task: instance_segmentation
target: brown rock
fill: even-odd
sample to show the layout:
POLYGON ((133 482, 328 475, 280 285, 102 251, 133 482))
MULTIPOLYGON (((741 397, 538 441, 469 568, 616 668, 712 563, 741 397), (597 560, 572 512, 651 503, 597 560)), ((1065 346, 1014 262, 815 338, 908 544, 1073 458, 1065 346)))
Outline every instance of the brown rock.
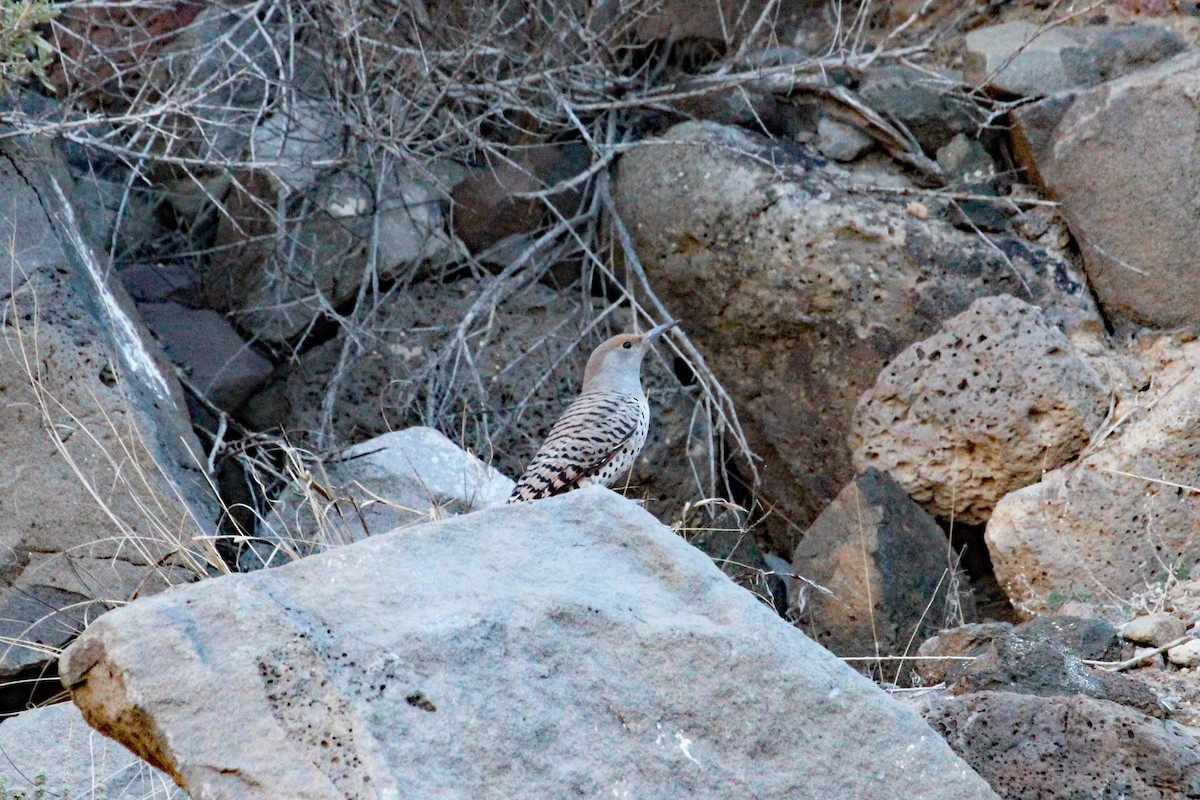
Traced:
POLYGON ((1007 296, 979 299, 965 312, 945 322, 938 334, 908 347, 881 372, 875 386, 862 396, 855 411, 850 439, 856 469, 871 467, 888 472, 918 503, 935 516, 971 524, 985 523, 997 501, 1009 492, 1038 481, 1045 470, 1065 463, 1083 448, 1108 411, 1108 383, 1077 356, 1066 336, 1047 321, 1038 308, 1007 296))
MULTIPOLYGON (((810 527, 795 551, 792 572, 831 590, 832 596, 809 590, 800 617, 801 627, 823 645, 842 657, 903 654, 950 618, 962 615, 962 599, 955 590, 960 580, 948 558, 948 544, 943 530, 886 474, 870 469, 846 487, 810 527)), ((794 594, 805 587, 799 579, 792 585, 794 594)))
POLYGON ((1200 67, 1200 53, 1191 52, 1104 84, 1079 95, 1054 130, 1051 144, 1035 156, 1042 180, 1058 201, 1084 256, 1085 267, 1102 305, 1113 320, 1159 327, 1194 324, 1200 319, 1200 272, 1195 269, 1195 253, 1200 250, 1200 221, 1195 206, 1195 187, 1200 181, 1200 160, 1197 156, 1195 131, 1200 124, 1200 105, 1196 101, 1194 76, 1200 67))
POLYGON ((1129 599, 1200 559, 1200 540, 1196 537, 1200 516, 1192 487, 1200 486, 1200 443, 1194 434, 1200 423, 1200 370, 1200 343, 1192 342, 1177 349, 1176 360, 1156 367, 1154 383, 1139 395, 1126 398, 1115 409, 1112 419, 1124 421, 1073 464, 1048 472, 1042 481, 1006 495, 996 506, 984 534, 998 580, 1018 612, 1032 617, 1071 597, 1095 598, 1106 603, 1129 599))

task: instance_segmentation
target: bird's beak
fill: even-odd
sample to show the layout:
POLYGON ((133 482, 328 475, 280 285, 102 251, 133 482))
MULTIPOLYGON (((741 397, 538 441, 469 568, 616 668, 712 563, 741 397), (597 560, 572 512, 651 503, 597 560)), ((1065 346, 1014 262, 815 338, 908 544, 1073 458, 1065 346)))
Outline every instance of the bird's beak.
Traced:
POLYGON ((678 321, 671 321, 654 327, 643 335, 643 341, 647 343, 651 342, 659 337, 669 329, 678 325, 678 321))

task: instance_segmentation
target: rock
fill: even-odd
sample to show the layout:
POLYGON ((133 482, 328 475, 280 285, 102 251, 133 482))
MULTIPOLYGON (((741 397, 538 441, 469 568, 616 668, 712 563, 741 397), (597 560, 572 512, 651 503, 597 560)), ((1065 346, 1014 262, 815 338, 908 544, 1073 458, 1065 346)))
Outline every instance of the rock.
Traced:
POLYGON ((321 551, 330 546, 352 542, 406 526, 506 503, 514 482, 463 450, 432 428, 415 427, 378 436, 344 451, 319 469, 319 501, 293 487, 276 500, 258 535, 268 547, 256 546, 240 560, 244 571, 278 564, 321 551), (320 508, 319 519, 314 513, 314 505, 320 508))
POLYGON ((177 303, 190 307, 199 306, 202 296, 202 273, 196 264, 176 261, 166 264, 135 263, 118 268, 118 276, 129 295, 139 303, 177 303))
POLYGON ((1194 534, 1200 524, 1200 513, 1188 487, 1200 485, 1200 444, 1192 434, 1200 422, 1200 373, 1193 368, 1200 363, 1200 341, 1181 345, 1171 359, 1149 370, 1155 377, 1144 392, 1123 398, 1111 417, 1124 422, 1073 464, 1047 472, 1040 482, 1008 494, 996 506, 984 534, 997 579, 1018 613, 1032 617, 1071 597, 1132 598, 1200 560, 1200 542, 1194 534))
POLYGON ((874 146, 874 139, 856 127, 823 116, 818 122, 817 133, 818 138, 817 145, 822 155, 835 161, 850 162, 858 159, 874 146))
POLYGON ((8 797, 106 798, 110 800, 137 800, 147 798, 185 799, 185 795, 167 776, 132 754, 122 746, 91 729, 75 706, 68 702, 24 711, 0 723, 0 783, 8 797))
POLYGON ((192 383, 213 404, 230 411, 237 409, 245 399, 267 381, 273 368, 270 362, 250 346, 219 313, 205 309, 189 309, 174 303, 146 303, 138 307, 149 328, 162 343, 167 355, 187 372, 192 383))
POLYGON ((1075 618, 1059 614, 1052 616, 1039 617, 1016 626, 1013 633, 1038 641, 1047 641, 1064 648, 1073 655, 1085 660, 1104 661, 1120 661, 1123 657, 1123 648, 1116 629, 1106 621, 1094 617, 1084 618, 1075 618))
POLYGON ((1074 102, 1077 92, 1067 92, 1035 102, 1022 105, 1010 112, 1012 149, 1014 158, 1028 181, 1046 190, 1046 183, 1038 164, 1048 163, 1050 157, 1048 151, 1053 141, 1054 131, 1074 102))
POLYGON ((873 388, 863 394, 855 410, 850 438, 855 467, 885 470, 930 514, 968 524, 985 524, 996 502, 1009 492, 1038 481, 1046 469, 1063 465, 1086 445, 1108 411, 1109 385, 1077 355, 1066 336, 1035 307, 1008 296, 979 299, 965 312, 945 322, 938 333, 905 349, 881 372, 873 388))
POLYGON ((274 179, 276 188, 285 194, 305 192, 316 183, 321 171, 315 164, 332 163, 341 156, 340 144, 345 122, 331 101, 308 99, 286 104, 250 130, 250 143, 257 160, 264 164, 262 169, 274 179))
POLYGON ((1011 633, 1013 624, 1005 622, 988 622, 984 623, 970 623, 943 630, 925 640, 918 649, 917 654, 920 658, 913 662, 914 669, 926 686, 946 682, 949 675, 956 677, 961 673, 962 662, 977 658, 995 638, 1011 633))
MULTIPOLYGON (((444 226, 442 207, 445 192, 433 181, 397 169, 380 178, 361 179, 365 167, 356 166, 322 176, 304 195, 306 212, 281 222, 276 212, 283 189, 270 173, 253 172, 241 175, 231 192, 217 226, 214 267, 207 272, 206 296, 211 307, 231 313, 240 327, 269 342, 282 342, 305 331, 316 317, 353 299, 359 293, 364 271, 371 264, 379 280, 395 279, 406 267, 447 256, 452 247, 444 226), (377 184, 380 193, 377 201, 373 191, 377 184)), ((447 165, 447 175, 457 171, 447 165)))
POLYGON ((1017 96, 1043 96, 1077 86, 1079 79, 1065 62, 1062 51, 1077 47, 1076 41, 1063 26, 1049 28, 1024 20, 980 27, 965 35, 964 77, 967 82, 1017 96))
POLYGON ((1184 643, 1171 648, 1167 652, 1168 660, 1173 664, 1184 667, 1193 667, 1200 666, 1200 640, 1192 639, 1184 643))
POLYGON ((965 134, 960 133, 956 135, 945 145, 937 150, 937 160, 945 175, 957 181, 965 183, 977 183, 989 181, 995 174, 995 164, 989 153, 977 139, 970 138, 965 134))
MULTIPOLYGON (((453 232, 474 255, 484 254, 507 238, 535 233, 550 207, 554 207, 567 218, 576 214, 581 198, 577 190, 554 191, 555 185, 572 180, 591 166, 591 151, 579 145, 555 144, 521 147, 511 154, 511 161, 499 161, 477 170, 456 184, 451 192, 453 232), (521 197, 517 195, 543 191, 543 198, 521 197)), ((514 249, 528 247, 528 242, 522 238, 514 249)), ((505 248, 501 248, 496 263, 505 263, 502 253, 505 248)))
POLYGON ((777 511, 761 527, 770 548, 790 553, 794 537, 854 475, 847 440, 854 405, 888 360, 982 296, 1013 292, 1046 307, 1052 323, 1100 330, 1086 290, 1067 261, 1004 236, 994 239, 1011 260, 1011 264, 992 247, 937 220, 920 220, 906 213, 904 198, 882 198, 851 189, 852 177, 835 166, 823 167, 792 149, 737 130, 703 123, 685 123, 630 150, 623 158, 613 196, 656 292, 679 319, 735 402, 752 449, 762 458, 760 496, 777 511))
MULTIPOLYGON (((848 485, 809 528, 796 549, 791 571, 832 591, 832 596, 810 591, 801 616, 802 626, 815 640, 842 657, 905 653, 917 641, 962 612, 960 594, 950 589, 960 584, 943 530, 886 475, 871 468, 848 485)), ((799 582, 793 582, 793 594, 800 588, 799 582)))
POLYGON ((1158 612, 1136 617, 1121 627, 1121 636, 1128 641, 1157 648, 1183 636, 1186 631, 1186 625, 1184 621, 1168 613, 1158 612))
POLYGON ((929 700, 923 713, 927 722, 946 738, 951 747, 986 778, 1003 798, 1136 798, 1147 800, 1184 799, 1200 793, 1200 745, 1188 731, 1176 723, 1154 719, 1127 707, 1079 695, 1068 697, 1036 697, 1000 692, 981 693, 929 700))
POLYGON ((1082 660, 1115 660, 1121 656, 1121 646, 1112 627, 1098 620, 1072 620, 1055 617, 1045 617, 1014 627, 1005 623, 966 626, 942 632, 924 642, 918 650, 921 659, 915 662, 915 668, 925 686, 944 682, 954 695, 985 691, 1003 691, 1044 696, 1084 695, 1127 705, 1156 717, 1164 716, 1165 710, 1154 692, 1142 682, 1124 674, 1089 668, 1082 660))
POLYGON ((1026 20, 1016 20, 974 29, 965 35, 964 77, 967 82, 1007 94, 1034 97, 1093 86, 1179 53, 1187 47, 1179 36, 1165 28, 1156 26, 1099 27, 1040 26, 1026 20))
POLYGON ((207 563, 216 509, 197 465, 205 462, 189 424, 178 385, 117 280, 107 280, 83 220, 76 219, 63 166, 45 142, 8 139, 0 148, 0 185, 8 209, 0 218, 0 231, 14 258, 0 280, 0 296, 8 298, 0 316, 0 445, 6 475, 0 495, 0 576, 0 635, 7 644, 0 653, 0 682, 26 677, 31 683, 14 682, 18 709, 43 696, 29 688, 53 673, 53 651, 70 641, 85 623, 115 605, 194 577, 207 563))
POLYGON ((1050 193, 1063 204, 1061 209, 1083 254, 1085 267, 1102 305, 1113 321, 1165 328, 1195 324, 1200 317, 1200 274, 1195 269, 1195 254, 1200 248, 1200 225, 1196 225, 1195 187, 1200 180, 1200 163, 1189 144, 1200 121, 1200 107, 1195 103, 1193 78, 1200 66, 1200 52, 1192 52, 1101 85, 1079 95, 1055 128, 1050 144, 1034 153, 1037 170, 1050 193))
POLYGON ((63 678, 89 722, 166 770, 191 796, 256 798, 597 796, 617 792, 642 797, 722 798, 731 796, 857 798, 889 794, 918 798, 983 798, 994 796, 915 716, 731 583, 703 556, 643 511, 606 489, 592 487, 543 501, 496 508, 359 542, 282 569, 220 578, 127 606, 97 621, 62 657, 63 678), (219 682, 225 701, 213 704, 205 690, 219 682))
POLYGON ((857 92, 867 105, 888 118, 895 118, 906 126, 927 154, 934 154, 960 133, 975 137, 983 126, 985 114, 961 89, 961 81, 953 75, 931 75, 928 71, 902 66, 875 66, 864 72, 857 92))
MULTIPOLYGON (((247 403, 253 425, 263 429, 278 425, 318 449, 325 448, 320 434, 327 393, 336 391, 331 432, 324 441, 357 442, 396 428, 424 425, 445 430, 467 450, 479 454, 503 475, 519 475, 563 410, 576 395, 588 354, 607 332, 596 331, 589 340, 578 298, 537 284, 508 298, 469 335, 469 360, 454 346, 456 329, 480 296, 498 287, 491 278, 450 283, 423 282, 381 301, 376 319, 379 336, 360 352, 353 341, 344 365, 339 366, 346 343, 344 335, 311 350, 285 372, 282 380, 247 403)), ((685 502, 718 496, 715 487, 699 484, 696 475, 708 475, 712 442, 703 410, 697 412, 696 392, 681 386, 670 361, 648 356, 641 372, 651 406, 650 433, 634 470, 630 494, 647 499, 647 509, 661 519, 677 519, 685 502)))

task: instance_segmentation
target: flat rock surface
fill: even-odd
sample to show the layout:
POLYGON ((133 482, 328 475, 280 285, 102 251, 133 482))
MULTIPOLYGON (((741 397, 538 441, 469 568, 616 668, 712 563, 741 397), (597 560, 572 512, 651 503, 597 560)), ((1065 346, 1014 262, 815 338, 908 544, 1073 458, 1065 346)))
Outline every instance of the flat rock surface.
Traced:
POLYGON ((133 604, 101 618, 64 654, 61 672, 90 723, 112 735, 175 777, 193 798, 545 798, 549 797, 852 798, 891 796, 945 800, 996 796, 919 718, 731 583, 709 560, 632 503, 595 486, 553 499, 487 510, 375 538, 275 570, 207 581, 133 604))

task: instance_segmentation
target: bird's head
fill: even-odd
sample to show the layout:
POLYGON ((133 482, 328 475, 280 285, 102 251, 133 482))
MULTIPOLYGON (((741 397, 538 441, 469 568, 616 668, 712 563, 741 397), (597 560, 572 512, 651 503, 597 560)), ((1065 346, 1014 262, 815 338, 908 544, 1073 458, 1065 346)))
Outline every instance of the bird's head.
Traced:
POLYGON ((583 390, 603 388, 636 393, 640 393, 640 368, 643 357, 652 342, 679 323, 672 321, 655 327, 643 334, 624 334, 613 337, 600 344, 589 358, 583 377, 583 390))

